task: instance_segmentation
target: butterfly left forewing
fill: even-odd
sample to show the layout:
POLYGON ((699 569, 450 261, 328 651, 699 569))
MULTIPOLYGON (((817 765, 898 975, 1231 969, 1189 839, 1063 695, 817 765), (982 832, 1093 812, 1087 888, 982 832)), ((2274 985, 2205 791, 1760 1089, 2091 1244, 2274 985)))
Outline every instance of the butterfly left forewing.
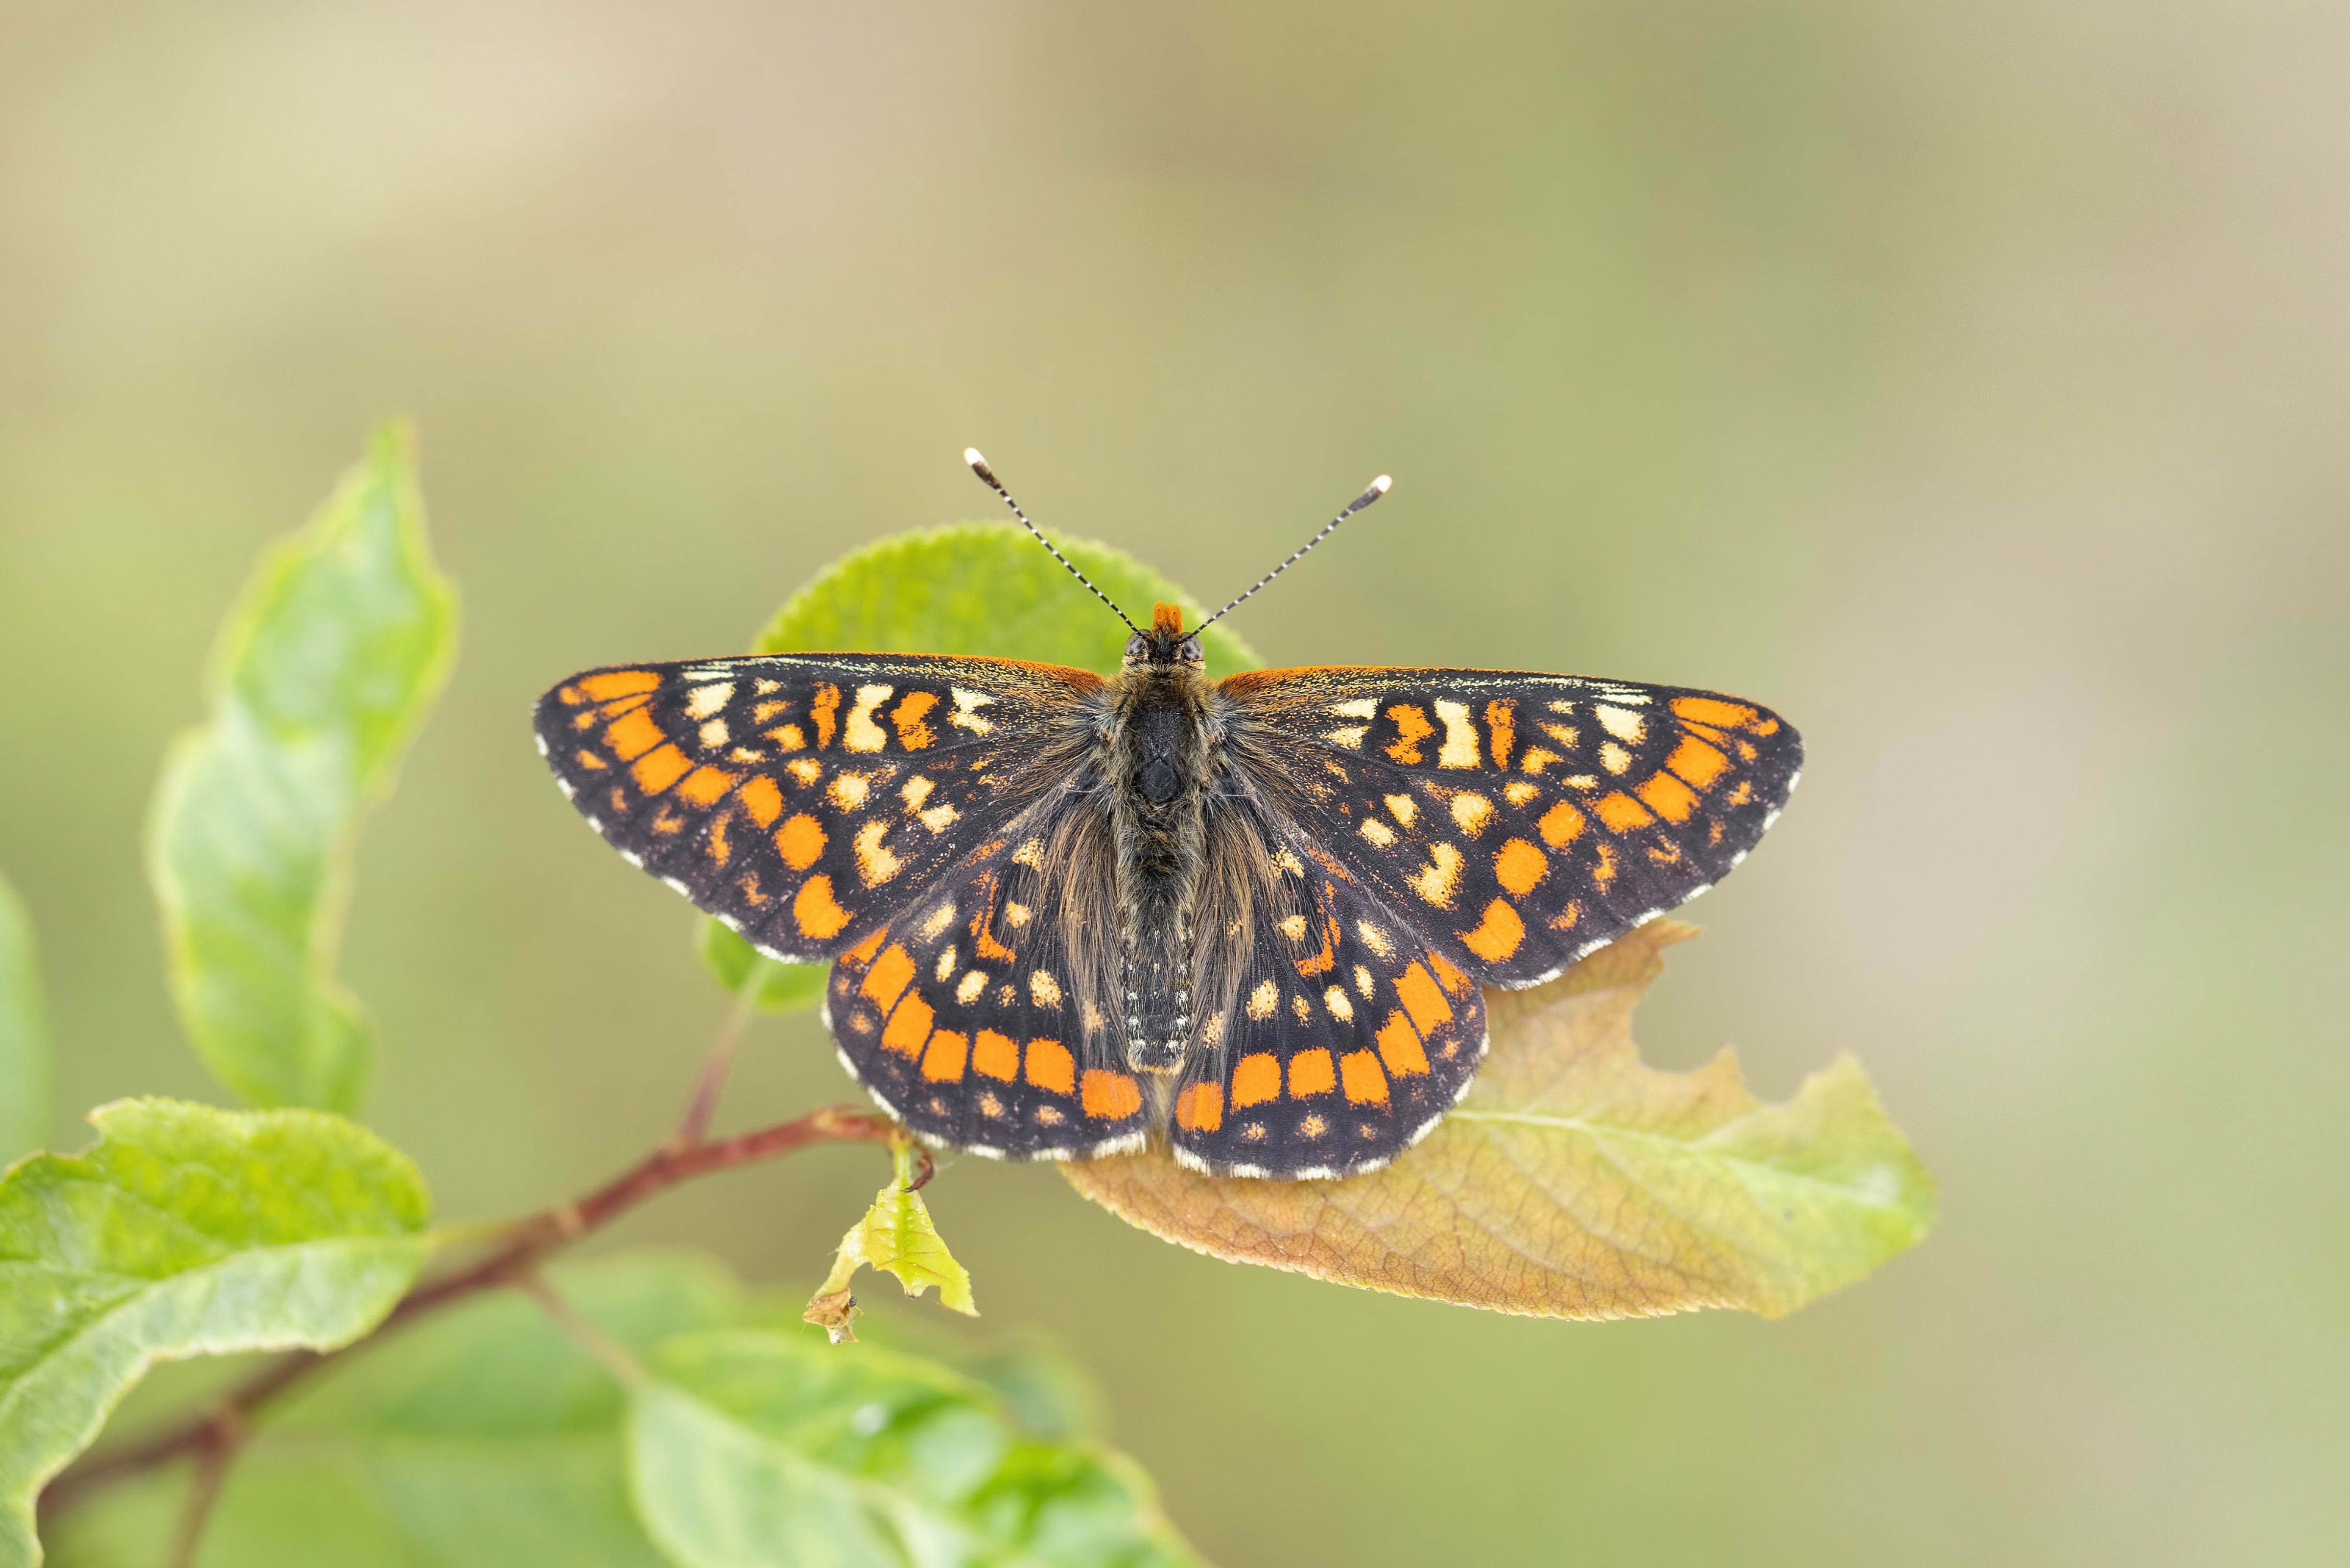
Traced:
POLYGON ((895 655, 767 655, 607 668, 573 676, 541 697, 535 720, 539 745, 572 803, 613 846, 775 957, 804 961, 832 957, 866 939, 1039 794, 1059 784, 1088 742, 1099 679, 1084 671, 997 659, 895 655))
POLYGON ((1534 984, 1639 923, 1701 892, 1742 860, 1783 807, 1802 765, 1802 742, 1791 726, 1758 704, 1696 690, 1529 673, 1451 670, 1323 668, 1247 672, 1221 681, 1227 752, 1246 787, 1275 805, 1456 965, 1483 983, 1534 984))

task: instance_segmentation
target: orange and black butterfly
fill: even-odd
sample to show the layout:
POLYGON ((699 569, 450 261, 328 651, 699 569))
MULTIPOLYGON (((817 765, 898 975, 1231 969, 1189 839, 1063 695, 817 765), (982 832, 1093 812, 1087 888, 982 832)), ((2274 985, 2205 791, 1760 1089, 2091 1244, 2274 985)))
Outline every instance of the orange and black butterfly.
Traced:
MULTIPOLYGON (((784 653, 612 667, 573 675, 540 699, 536 733, 567 795, 620 852, 778 960, 833 961, 825 1015, 850 1074, 922 1139, 993 1157, 1084 1158, 1166 1143, 1184 1165, 1222 1174, 1294 1179, 1338 1176, 1383 1166, 1432 1128, 1466 1089, 1487 1046, 1482 985, 1527 987, 1700 891, 1737 865, 1773 822, 1797 780, 1802 746, 1794 730, 1762 706, 1708 691, 1546 674, 1438 669, 1314 667, 1209 677, 1197 634, 1160 604, 1113 676, 998 658, 784 653)), ((1304 547, 1385 493, 1384 476, 1304 547)))

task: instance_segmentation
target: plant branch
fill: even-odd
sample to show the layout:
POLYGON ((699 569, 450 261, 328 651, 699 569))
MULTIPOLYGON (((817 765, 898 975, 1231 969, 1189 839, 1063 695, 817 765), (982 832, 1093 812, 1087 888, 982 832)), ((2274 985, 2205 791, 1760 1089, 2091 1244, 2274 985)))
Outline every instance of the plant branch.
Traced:
MULTIPOLYGON (((795 1120, 723 1139, 672 1139, 592 1193, 515 1221, 486 1257, 412 1289, 369 1336, 337 1351, 294 1353, 239 1385, 194 1418, 118 1452, 96 1456, 66 1470, 43 1491, 43 1514, 55 1514, 96 1490, 186 1455, 213 1456, 212 1469, 224 1469, 255 1412, 316 1371, 441 1308, 487 1290, 522 1282, 543 1260, 663 1191, 701 1177, 770 1160, 821 1142, 862 1141, 889 1145, 902 1130, 885 1114, 831 1106, 795 1120)), ((191 1499, 190 1516, 199 1526, 210 1501, 200 1494, 191 1499)), ((198 1486, 217 1490, 219 1477, 199 1471, 198 1486)))

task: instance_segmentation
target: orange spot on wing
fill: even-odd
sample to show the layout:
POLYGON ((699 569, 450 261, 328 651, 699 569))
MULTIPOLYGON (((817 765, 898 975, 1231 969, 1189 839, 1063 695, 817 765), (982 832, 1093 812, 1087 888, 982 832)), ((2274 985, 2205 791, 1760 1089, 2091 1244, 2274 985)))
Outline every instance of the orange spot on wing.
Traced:
POLYGON ((595 701, 600 701, 633 693, 652 691, 661 684, 661 677, 651 670, 632 670, 608 671, 586 677, 575 682, 577 689, 595 701))
POLYGON ((679 787, 680 795, 696 804, 706 806, 713 805, 740 780, 741 775, 705 766, 695 769, 679 787))
POLYGON ((632 770, 639 787, 648 795, 656 794, 668 788, 693 768, 694 764, 674 745, 663 744, 638 760, 632 770))
POLYGON ((1668 821, 1677 824, 1687 820, 1698 804, 1698 795, 1682 781, 1669 773, 1659 772, 1638 787, 1638 794, 1648 806, 1668 821))
POLYGON ((1609 829, 1619 833, 1651 825, 1655 819, 1648 810, 1629 795, 1618 791, 1607 795, 1596 803, 1595 809, 1602 821, 1609 829))
POLYGON ((1692 735, 1684 735, 1665 763, 1667 769, 1700 791, 1710 788, 1715 781, 1730 765, 1729 759, 1721 751, 1692 735))
POLYGON ((842 955, 844 960, 855 963, 868 962, 886 937, 888 931, 885 928, 877 930, 842 955))
POLYGON ((976 957, 997 962, 1011 962, 1016 959, 1016 953, 992 937, 989 928, 994 916, 998 889, 997 879, 992 875, 985 880, 985 900, 970 924, 976 957))
POLYGON ((1175 1111, 1177 1125, 1187 1131, 1213 1133, 1221 1128, 1223 1105, 1221 1085, 1201 1081, 1188 1086, 1178 1095, 1175 1111))
POLYGON ((890 1016, 879 1041, 883 1048, 910 1056, 917 1054, 929 1039, 935 1014, 930 1003, 918 994, 907 994, 890 1016))
POLYGON ((1107 1120, 1121 1120, 1139 1110, 1142 1102, 1139 1088, 1133 1078, 1124 1074, 1098 1069, 1089 1069, 1083 1075, 1081 1105, 1087 1117, 1107 1120))
POLYGON ((1235 1065, 1232 1079, 1232 1104, 1236 1109, 1273 1100, 1280 1095, 1281 1075, 1278 1060, 1269 1053, 1256 1053, 1243 1056, 1235 1065))
POLYGON ((928 691, 917 691, 909 692, 891 712, 890 717, 902 746, 908 751, 919 751, 935 744, 936 733, 925 721, 925 715, 940 702, 937 694, 928 691))
POLYGON ((1009 1037, 993 1030, 981 1030, 977 1034, 972 1054, 972 1065, 974 1071, 1007 1083, 1016 1079, 1019 1071, 1020 1054, 1017 1043, 1009 1037))
POLYGON ((738 796, 752 817, 762 827, 771 826, 782 811, 782 799, 779 788, 771 777, 763 774, 753 776, 739 788, 738 796))
POLYGON ((1453 1016, 1451 1007, 1426 968, 1416 961, 1396 981, 1397 991, 1415 1027, 1422 1036, 1430 1035, 1441 1024, 1451 1021, 1453 1016))
POLYGON ((1337 920, 1334 916, 1326 918, 1321 950, 1315 956, 1297 961, 1296 968, 1302 976, 1310 976, 1332 970, 1336 961, 1335 944, 1341 933, 1337 920))
POLYGON ((1547 869, 1547 857, 1537 846, 1522 838, 1512 838, 1495 854, 1493 864, 1497 879, 1512 895, 1523 896, 1542 879, 1547 869))
POLYGON ((841 694, 837 687, 827 683, 818 686, 810 701, 810 718, 818 730, 817 749, 823 749, 828 746, 835 732, 841 694))
POLYGON ((967 1038, 962 1033, 940 1029, 931 1036, 921 1064, 922 1076, 932 1081, 959 1081, 963 1075, 967 1052, 967 1038))
POLYGON ((1329 1091, 1336 1086, 1336 1074, 1330 1052, 1323 1048, 1312 1048, 1299 1053, 1290 1060, 1288 1073, 1288 1093, 1291 1097, 1303 1097, 1329 1091))
POLYGON ((727 838, 727 829, 731 814, 723 814, 712 822, 705 844, 705 854, 717 865, 723 867, 730 859, 731 852, 727 838))
POLYGON ((1032 1085, 1063 1095, 1074 1093, 1076 1080, 1074 1058, 1068 1048, 1057 1040, 1039 1038, 1028 1042, 1025 1055, 1025 1078, 1032 1085))
POLYGON ((860 988, 861 993, 872 1000, 879 1010, 887 1013, 915 974, 915 963, 903 946, 892 943, 868 971, 860 988))
POLYGON ((1373 1053, 1367 1049, 1347 1053, 1339 1063, 1345 1096, 1350 1104, 1387 1104, 1388 1099, 1387 1078, 1373 1053))
POLYGON ((811 878, 802 886, 794 901, 794 917, 804 936, 819 940, 833 937, 848 923, 850 917, 837 902, 829 876, 818 876, 811 878))
POLYGON ((1488 703, 1485 711, 1494 764, 1497 769, 1506 769, 1513 742, 1514 725, 1514 705, 1513 701, 1497 700, 1488 703))
POLYGON ((806 870, 820 857, 826 846, 827 836, 817 819, 805 813, 793 815, 775 835, 774 841, 778 853, 795 870, 806 870))
POLYGON ((1684 720, 1728 728, 1747 728, 1758 718, 1756 710, 1744 705, 1707 697, 1683 697, 1674 699, 1670 705, 1674 714, 1684 720))
POLYGON ((1387 717, 1398 725, 1399 738, 1385 748, 1387 753, 1396 761, 1408 764, 1419 764, 1422 760, 1419 742, 1435 732, 1434 727, 1420 708, 1410 704, 1398 704, 1387 709, 1387 717))
POLYGON ((591 751, 581 749, 575 753, 576 761, 580 766, 592 771, 606 771, 609 765, 605 759, 591 751))
POLYGON ((1429 1072, 1429 1065, 1419 1037, 1400 1011, 1391 1011, 1374 1041, 1388 1072, 1397 1076, 1424 1075, 1429 1072))
POLYGON ((1462 993, 1470 983, 1467 976, 1445 960, 1441 954, 1431 951, 1427 955, 1427 961, 1440 983, 1445 991, 1456 995, 1462 993))
POLYGON ((1512 956, 1523 941, 1525 927, 1515 908, 1504 899, 1494 899, 1487 907, 1482 923, 1475 930, 1460 933, 1465 945, 1481 957, 1496 963, 1503 961, 1512 956))
POLYGON ((629 711, 612 722, 605 731, 605 743, 621 762, 628 762, 644 754, 661 743, 665 737, 648 711, 640 709, 629 711))

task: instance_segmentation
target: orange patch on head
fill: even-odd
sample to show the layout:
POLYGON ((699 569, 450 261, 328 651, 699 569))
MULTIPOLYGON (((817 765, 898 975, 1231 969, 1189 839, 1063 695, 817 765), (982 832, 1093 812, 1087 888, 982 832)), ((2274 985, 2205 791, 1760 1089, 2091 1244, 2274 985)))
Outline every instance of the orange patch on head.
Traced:
POLYGON ((910 1056, 916 1055, 929 1039, 935 1015, 931 1005, 919 995, 909 993, 889 1018, 879 1043, 886 1049, 910 1056))
POLYGON ((1128 1075, 1099 1069, 1088 1069, 1082 1077, 1081 1107, 1087 1117, 1107 1120, 1121 1120, 1139 1110, 1143 1102, 1137 1082, 1128 1075))
POLYGON ((1419 1037, 1400 1011, 1391 1011, 1374 1041, 1388 1072, 1397 1076, 1425 1075, 1430 1069, 1419 1037))
POLYGON ((1544 840, 1554 847, 1563 847, 1573 841, 1584 829, 1586 824, 1581 813, 1564 800, 1553 805, 1537 825, 1544 840))
POLYGON ((959 1081, 963 1075, 967 1052, 967 1038, 962 1033, 940 1029, 931 1036, 921 1064, 921 1073, 926 1079, 941 1082, 959 1081))
POLYGON ((617 670, 588 676, 577 681, 576 686, 591 699, 601 701, 633 693, 654 691, 661 684, 660 677, 657 673, 647 670, 617 670))
POLYGON ((713 805, 739 781, 741 775, 705 766, 695 769, 679 787, 680 795, 696 804, 706 806, 713 805))
POLYGON ((1522 838, 1511 838, 1494 856, 1493 865, 1497 879, 1513 895, 1523 896, 1531 890, 1546 873, 1547 857, 1535 846, 1522 838))
POLYGON ((1389 1100, 1387 1080, 1372 1051, 1358 1050, 1348 1054, 1341 1060, 1340 1070, 1345 1095, 1350 1104, 1385 1104, 1389 1100))
POLYGON ((1610 829, 1619 833, 1651 825, 1655 819, 1649 812, 1629 795, 1618 791, 1610 794, 1597 802, 1595 808, 1602 822, 1610 829))
POLYGON ((774 836, 776 849, 785 861, 795 870, 806 870, 819 858, 826 846, 827 835, 816 819, 804 812, 791 816, 774 836))
POLYGON ((1495 701, 1488 703, 1484 711, 1495 768, 1507 768, 1514 733, 1514 703, 1508 701, 1495 701))
POLYGON ((607 746, 623 762, 631 761, 661 743, 664 737, 660 728, 646 711, 638 708, 628 712, 607 727, 604 737, 607 746))
POLYGON ((1758 717, 1756 711, 1751 707, 1711 698, 1689 696, 1673 699, 1670 705, 1674 713, 1681 719, 1722 727, 1743 728, 1752 724, 1758 717))
POLYGON ((751 777, 738 790, 738 797, 753 819, 763 828, 771 826, 781 813, 782 799, 779 788, 771 777, 763 774, 751 777))
POLYGON ((910 691, 891 712, 890 717, 902 746, 909 751, 919 751, 935 743, 936 734, 925 721, 925 715, 940 702, 937 694, 928 691, 910 691))
POLYGON ((1427 1036, 1453 1017, 1451 1007, 1426 968, 1416 961, 1395 982, 1399 995, 1410 1015, 1411 1022, 1421 1035, 1427 1036))
POLYGON ((915 963, 903 946, 892 943, 869 968, 859 989, 862 993, 872 1000, 881 1012, 888 1012, 915 974, 915 963))
POLYGON ((1505 899, 1493 899, 1487 907, 1481 925, 1472 931, 1459 933, 1464 943, 1475 953, 1492 962, 1503 962, 1513 954, 1524 938, 1525 927, 1516 909, 1505 899))
POLYGON ((817 729, 817 749, 827 748, 835 732, 841 694, 837 687, 827 682, 819 686, 811 699, 809 715, 817 729))
POLYGON ((1073 1094, 1076 1081, 1074 1057, 1068 1049, 1057 1040, 1039 1038, 1028 1042, 1025 1055, 1025 1078, 1031 1085, 1063 1095, 1073 1094))
POLYGON ((1189 1085, 1178 1095, 1175 1109, 1176 1124, 1186 1131, 1213 1133, 1221 1128, 1223 1106, 1222 1086, 1214 1083, 1200 1082, 1189 1085))
POLYGON ((1698 796, 1686 784, 1669 773, 1659 772, 1638 787, 1637 794, 1648 806, 1668 821, 1677 824, 1687 820, 1698 803, 1698 796))
POLYGON ((1398 704, 1387 710, 1387 717, 1398 725, 1399 738, 1385 748, 1388 754, 1395 760, 1407 764, 1418 764, 1422 761, 1419 742, 1435 732, 1434 726, 1419 708, 1410 704, 1398 704))
POLYGON ((1154 602, 1152 608, 1152 629, 1154 633, 1170 637, 1181 635, 1181 612, 1180 607, 1163 602, 1154 602))
POLYGON ((1255 1053, 1243 1057, 1234 1067, 1232 1079, 1232 1106, 1240 1108, 1273 1100, 1280 1095, 1281 1075, 1278 1060, 1268 1053, 1255 1053))
POLYGON ((811 878, 802 886, 794 900, 794 917, 802 934, 813 940, 828 940, 849 923, 850 916, 837 901, 829 877, 821 875, 811 878))
POLYGON ((648 796, 663 792, 695 766, 675 745, 664 744, 637 760, 632 771, 639 786, 648 796))
POLYGON ((1288 1071, 1288 1094, 1293 1097, 1303 1097, 1329 1091, 1336 1086, 1336 1074, 1330 1052, 1323 1048, 1314 1048, 1299 1053, 1290 1060, 1288 1071))
POLYGON ((1006 1082, 1014 1080, 1018 1076, 1020 1055, 1017 1042, 993 1030, 981 1030, 976 1036, 972 1055, 972 1066, 975 1072, 1006 1082))
POLYGON ((1666 768, 1699 790, 1710 788, 1714 782, 1730 765, 1729 758, 1719 750, 1695 736, 1684 735, 1665 763, 1666 768))

